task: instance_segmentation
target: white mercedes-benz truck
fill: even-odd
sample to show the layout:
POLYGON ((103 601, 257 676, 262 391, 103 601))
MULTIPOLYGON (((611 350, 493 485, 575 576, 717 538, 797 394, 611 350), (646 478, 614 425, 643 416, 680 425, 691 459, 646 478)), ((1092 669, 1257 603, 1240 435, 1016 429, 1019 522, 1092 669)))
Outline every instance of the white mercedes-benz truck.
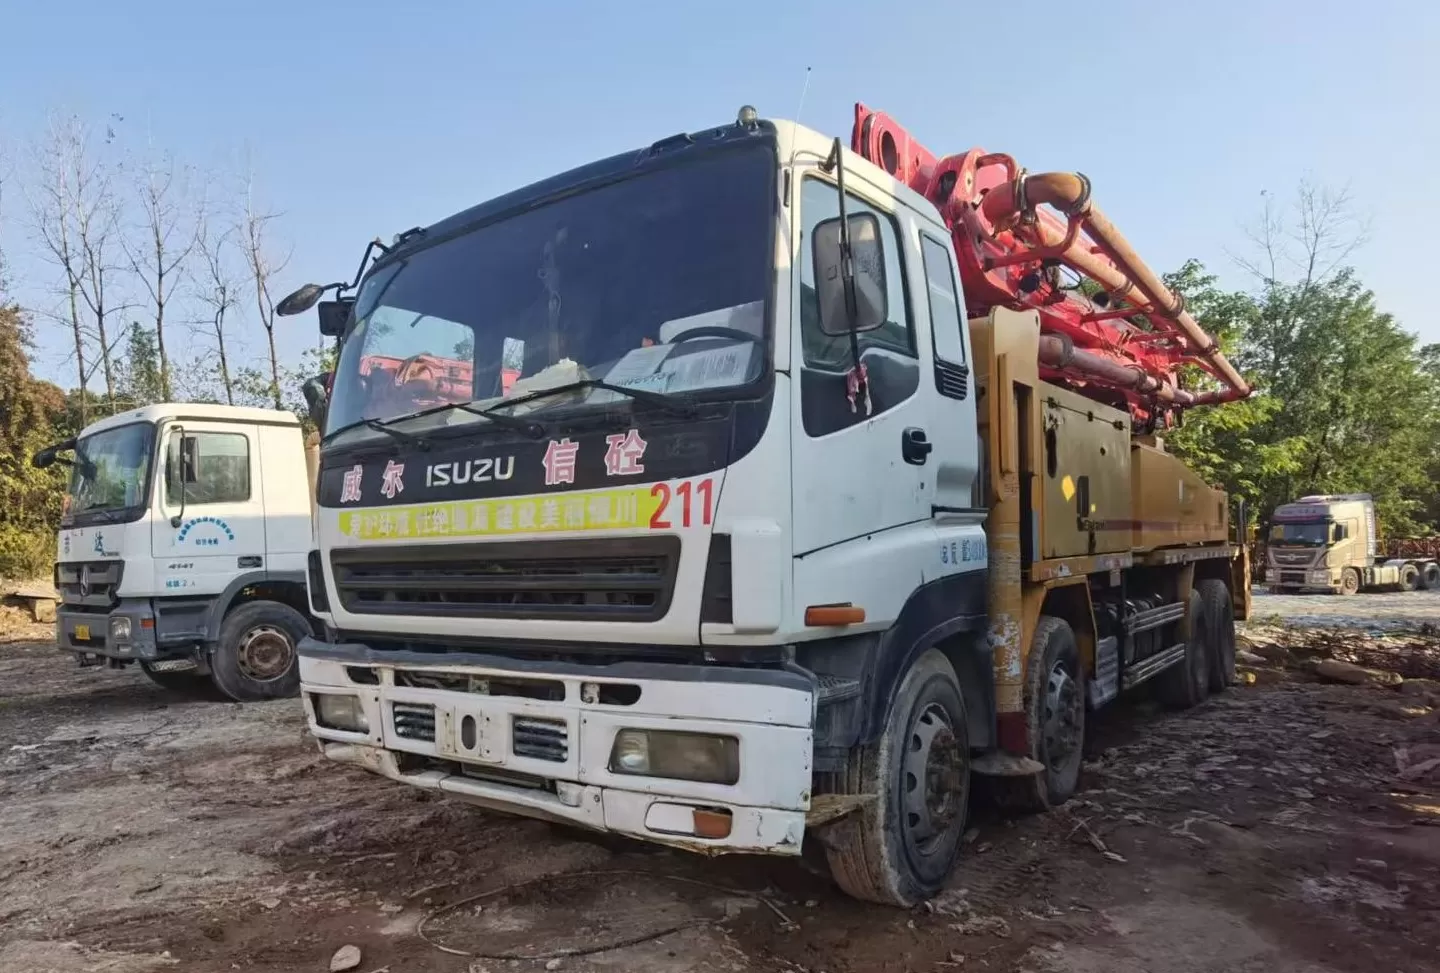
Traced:
POLYGON ((296 646, 313 631, 305 593, 305 566, 312 535, 311 491, 301 425, 292 413, 253 408, 188 403, 149 405, 93 422, 73 439, 45 448, 32 459, 37 466, 65 463, 72 468, 59 533, 54 582, 59 595, 55 633, 60 650, 74 654, 82 665, 138 666, 164 688, 191 694, 211 684, 233 700, 252 700, 293 696, 300 687, 296 646))

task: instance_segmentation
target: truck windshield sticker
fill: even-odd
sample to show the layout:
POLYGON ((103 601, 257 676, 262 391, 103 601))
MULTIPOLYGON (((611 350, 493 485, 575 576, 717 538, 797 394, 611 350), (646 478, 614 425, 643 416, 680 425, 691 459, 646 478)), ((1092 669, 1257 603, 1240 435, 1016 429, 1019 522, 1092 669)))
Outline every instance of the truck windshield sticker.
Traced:
POLYGON ((354 540, 407 540, 442 537, 453 538, 545 532, 708 526, 713 522, 715 487, 713 477, 697 481, 663 482, 638 487, 574 492, 557 495, 410 505, 342 511, 337 514, 338 531, 354 540))
POLYGON ((635 475, 645 472, 641 462, 648 444, 640 436, 637 429, 632 428, 623 434, 606 436, 607 452, 605 458, 606 476, 626 476, 635 475))

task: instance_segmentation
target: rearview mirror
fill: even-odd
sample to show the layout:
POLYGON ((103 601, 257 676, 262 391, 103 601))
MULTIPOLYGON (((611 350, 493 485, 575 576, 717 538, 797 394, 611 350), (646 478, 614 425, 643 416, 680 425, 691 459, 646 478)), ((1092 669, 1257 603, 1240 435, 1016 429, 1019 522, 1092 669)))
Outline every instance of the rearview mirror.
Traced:
POLYGON ((347 324, 354 301, 349 299, 338 299, 318 303, 319 333, 326 337, 339 337, 343 335, 347 324))
POLYGON ((282 299, 275 307, 276 314, 283 316, 291 316, 302 313, 314 306, 328 288, 322 285, 307 283, 282 299))
POLYGON ((184 483, 197 483, 199 459, 198 438, 184 435, 182 431, 181 446, 181 473, 184 483))
POLYGON ((325 424, 326 412, 328 405, 328 395, 326 386, 329 373, 325 373, 307 380, 302 386, 302 394, 306 402, 309 415, 316 428, 323 431, 325 424))
POLYGON ((812 234, 812 251, 820 328, 826 335, 837 336, 873 330, 884 324, 888 317, 888 294, 883 245, 878 217, 870 213, 856 213, 846 219, 853 264, 854 286, 854 313, 847 305, 843 272, 840 217, 831 218, 818 223, 812 234))

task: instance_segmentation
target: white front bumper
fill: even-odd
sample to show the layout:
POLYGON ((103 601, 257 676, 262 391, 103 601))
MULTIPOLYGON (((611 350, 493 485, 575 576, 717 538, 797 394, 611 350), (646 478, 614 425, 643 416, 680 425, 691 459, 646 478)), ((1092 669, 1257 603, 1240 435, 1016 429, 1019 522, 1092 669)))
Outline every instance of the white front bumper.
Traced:
POLYGON ((327 757, 412 785, 442 791, 481 805, 708 852, 744 851, 794 855, 800 852, 811 789, 813 694, 788 686, 706 680, 544 674, 470 665, 436 663, 391 665, 315 658, 300 655, 302 697, 309 727, 327 757), (726 735, 738 740, 740 775, 734 786, 612 773, 608 767, 616 733, 627 727, 726 735), (548 700, 396 684, 396 668, 411 673, 458 675, 481 680, 539 679, 564 686, 563 699, 548 700), (338 692, 359 697, 370 730, 354 734, 319 726, 312 696, 338 692), (514 730, 517 721, 543 721, 562 742, 544 758, 516 753, 514 730), (618 682, 640 688, 640 698, 631 705, 582 702, 581 685, 618 682), (694 809, 729 811, 732 825, 726 838, 702 838, 692 831, 694 809), (433 732, 397 731, 396 704, 402 714, 433 710, 433 732), (379 678, 376 684, 355 681, 351 675, 360 670, 379 678))

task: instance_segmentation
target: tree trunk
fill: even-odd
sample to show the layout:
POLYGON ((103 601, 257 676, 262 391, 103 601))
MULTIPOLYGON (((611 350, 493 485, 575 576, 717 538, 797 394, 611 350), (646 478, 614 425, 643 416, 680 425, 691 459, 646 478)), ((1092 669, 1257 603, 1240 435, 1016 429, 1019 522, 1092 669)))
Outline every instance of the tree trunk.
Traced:
POLYGON ((87 424, 87 398, 85 390, 85 383, 86 377, 82 330, 79 317, 76 285, 72 281, 69 287, 69 297, 72 329, 74 337, 80 398, 80 421, 82 428, 87 424))
POLYGON ((234 405, 233 388, 229 370, 227 354, 224 339, 224 309, 223 305, 217 310, 214 321, 222 383, 228 405, 234 405))
POLYGON ((278 360, 274 338, 273 325, 266 327, 272 373, 272 387, 275 409, 279 411, 283 409, 280 380, 278 368, 278 360))
POLYGON ((164 244, 158 216, 153 227, 156 264, 156 276, 154 298, 156 306, 155 328, 159 367, 160 389, 164 402, 172 401, 171 379, 168 356, 165 348, 164 325, 165 293, 164 280, 166 270, 164 244))

